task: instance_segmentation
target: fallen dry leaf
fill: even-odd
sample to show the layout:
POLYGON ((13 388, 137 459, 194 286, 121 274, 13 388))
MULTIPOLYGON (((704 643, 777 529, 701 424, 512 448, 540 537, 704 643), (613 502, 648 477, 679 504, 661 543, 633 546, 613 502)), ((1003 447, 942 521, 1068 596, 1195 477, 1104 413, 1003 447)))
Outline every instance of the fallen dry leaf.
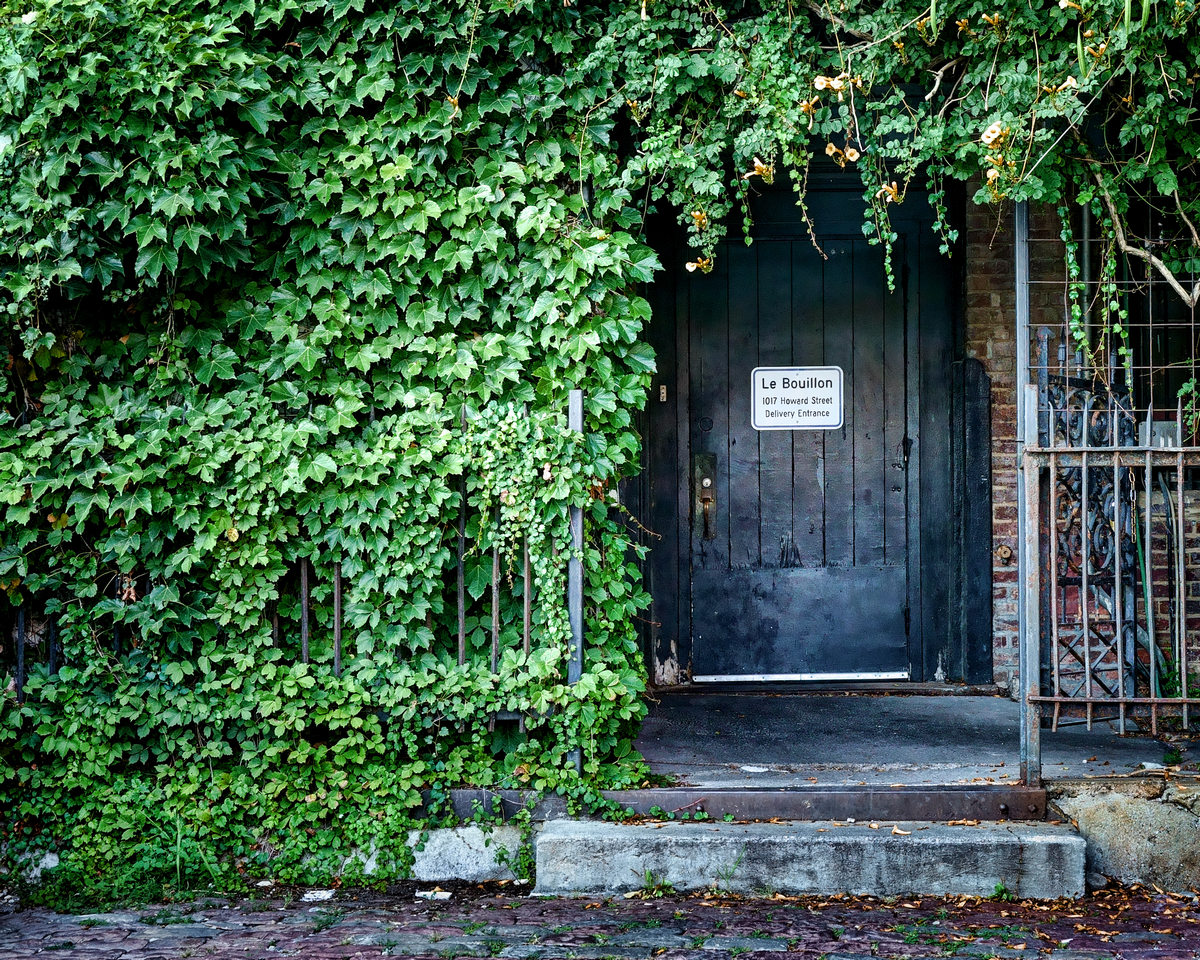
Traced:
POLYGON ((898 825, 894 825, 892 831, 891 831, 893 835, 906 836, 911 835, 911 831, 905 831, 900 829, 898 825))

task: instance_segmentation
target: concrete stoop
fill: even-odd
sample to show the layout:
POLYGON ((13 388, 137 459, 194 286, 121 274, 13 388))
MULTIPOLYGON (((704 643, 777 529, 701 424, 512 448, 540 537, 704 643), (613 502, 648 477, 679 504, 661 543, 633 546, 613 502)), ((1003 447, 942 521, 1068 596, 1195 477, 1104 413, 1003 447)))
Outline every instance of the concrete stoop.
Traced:
POLYGON ((687 823, 617 824, 589 821, 547 821, 536 840, 536 894, 551 896, 594 896, 670 884, 676 892, 714 887, 733 893, 752 895, 773 891, 787 894, 946 895, 994 896, 998 883, 1016 897, 1044 899, 1081 896, 1085 888, 1085 841, 1072 827, 1010 820, 959 826, 928 822, 878 824, 793 821, 782 823, 687 823))

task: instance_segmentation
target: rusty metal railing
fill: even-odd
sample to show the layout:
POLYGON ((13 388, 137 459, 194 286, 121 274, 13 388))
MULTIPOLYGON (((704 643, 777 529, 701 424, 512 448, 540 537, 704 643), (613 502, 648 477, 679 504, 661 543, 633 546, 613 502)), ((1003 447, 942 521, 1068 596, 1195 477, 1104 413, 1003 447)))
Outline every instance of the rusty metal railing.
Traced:
MULTIPOLYGON (((355 652, 345 639, 344 602, 348 587, 341 560, 315 554, 299 558, 277 585, 279 596, 264 612, 274 645, 288 648, 303 665, 319 660, 331 663, 333 675, 340 676, 345 662, 355 652)), ((530 654, 534 628, 533 601, 535 587, 528 538, 519 544, 513 595, 505 598, 502 569, 509 568, 498 541, 484 547, 490 553, 491 583, 477 602, 468 598, 465 563, 475 547, 467 542, 469 501, 466 475, 456 483, 461 497, 450 541, 454 544, 453 600, 447 603, 446 614, 456 607, 456 656, 461 667, 469 661, 467 620, 490 623, 485 660, 492 674, 499 672, 503 632, 511 636, 515 625, 504 618, 519 618, 518 643, 525 657, 530 654)), ((46 596, 29 595, 14 603, 0 599, 0 678, 19 704, 26 700, 31 670, 47 669, 47 676, 54 676, 65 659, 56 609, 46 596)), ((584 631, 583 510, 577 505, 570 509, 570 542, 567 546, 567 611, 571 634, 567 664, 568 682, 574 685, 582 676, 584 660, 584 631)), ((133 652, 139 644, 112 614, 90 618, 93 635, 102 638, 104 649, 120 660, 133 652)), ((115 572, 108 574, 102 586, 109 603, 119 607, 145 596, 153 587, 145 577, 115 572)), ((568 429, 583 432, 583 392, 572 389, 569 399, 568 429)), ((491 728, 499 720, 513 720, 523 732, 526 718, 503 711, 489 718, 491 728)), ((582 768, 582 752, 576 746, 570 753, 577 770, 582 768)), ((427 614, 424 627, 433 630, 432 614, 427 614)))

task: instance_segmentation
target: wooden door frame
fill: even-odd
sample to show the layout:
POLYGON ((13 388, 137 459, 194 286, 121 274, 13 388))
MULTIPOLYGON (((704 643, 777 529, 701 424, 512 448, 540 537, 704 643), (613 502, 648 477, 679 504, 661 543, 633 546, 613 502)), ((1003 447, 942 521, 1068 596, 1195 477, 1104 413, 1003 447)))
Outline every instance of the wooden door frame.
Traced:
MULTIPOLYGON (((987 451, 988 410, 979 408, 981 369, 975 361, 964 361, 961 315, 963 243, 947 263, 932 227, 932 213, 924 193, 911 188, 905 203, 892 209, 894 226, 905 236, 904 252, 893 269, 915 275, 906 297, 906 435, 915 441, 908 479, 908 575, 910 683, 940 678, 975 683, 991 680, 991 489, 979 490, 980 450, 987 451), (920 278, 945 278, 940 290, 920 290, 920 278)), ((680 481, 690 468, 688 291, 682 266, 687 246, 674 218, 661 217, 648 233, 666 268, 658 281, 646 291, 654 315, 645 335, 658 354, 659 367, 643 417, 643 471, 628 490, 631 509, 653 533, 644 539, 652 553, 644 568, 653 603, 642 632, 651 680, 664 685, 688 682, 691 655, 689 485, 680 481), (661 388, 667 389, 667 402, 659 401, 661 388)), ((835 169, 809 175, 809 204, 818 233, 860 233, 862 183, 835 169)), ((757 204, 755 236, 810 239, 798 212, 782 187, 757 204)), ((950 203, 961 214, 962 191, 950 203)))

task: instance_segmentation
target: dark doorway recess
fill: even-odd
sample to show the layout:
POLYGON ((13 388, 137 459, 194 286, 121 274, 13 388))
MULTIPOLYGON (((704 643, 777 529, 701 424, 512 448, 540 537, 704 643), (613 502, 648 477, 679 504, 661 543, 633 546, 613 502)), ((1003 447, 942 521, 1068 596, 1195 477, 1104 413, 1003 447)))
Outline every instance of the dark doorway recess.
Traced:
POLYGON ((654 535, 646 573, 653 601, 646 640, 652 674, 659 684, 757 680, 768 682, 865 680, 990 682, 991 678, 990 386, 979 363, 961 359, 959 312, 962 258, 940 255, 927 198, 913 190, 893 212, 892 289, 888 289, 882 249, 864 240, 862 187, 857 178, 836 172, 810 178, 808 204, 821 250, 814 245, 788 187, 770 188, 754 201, 754 244, 734 240, 721 245, 712 273, 687 272, 682 237, 667 229, 657 242, 666 270, 649 292, 654 317, 648 335, 659 361, 645 417, 645 462, 637 509, 654 535), (802 400, 752 400, 754 370, 775 367, 828 368, 812 376, 840 378, 840 415, 829 429, 754 429, 773 425, 763 404, 802 400))

